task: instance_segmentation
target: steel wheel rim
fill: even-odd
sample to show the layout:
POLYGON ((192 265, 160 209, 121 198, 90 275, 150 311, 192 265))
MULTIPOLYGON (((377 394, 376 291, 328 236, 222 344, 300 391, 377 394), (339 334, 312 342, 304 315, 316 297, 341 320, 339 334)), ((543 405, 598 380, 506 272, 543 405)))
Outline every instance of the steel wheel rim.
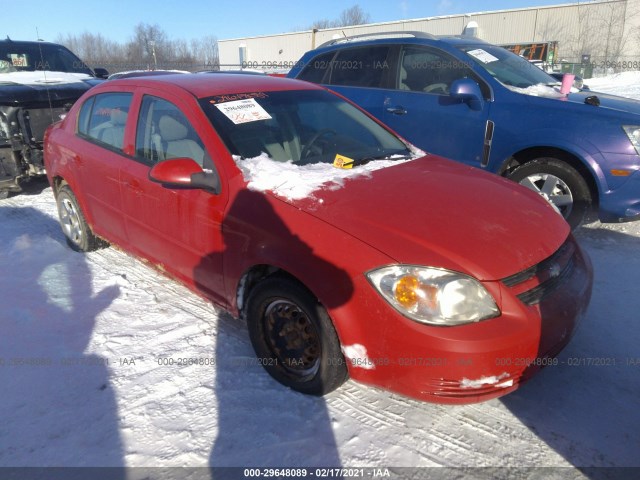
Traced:
POLYGON ((570 215, 573 207, 573 196, 569 187, 561 178, 551 174, 541 173, 528 176, 519 182, 522 185, 539 194, 560 214, 565 218, 570 215))
POLYGON ((79 213, 71 200, 67 198, 63 198, 60 203, 59 213, 62 227, 65 234, 74 244, 78 245, 81 243, 83 235, 81 226, 79 213))
POLYGON ((307 314, 298 305, 288 300, 280 299, 272 301, 267 307, 263 317, 265 337, 269 349, 278 362, 278 366, 282 367, 288 374, 297 377, 306 377, 316 374, 320 366, 321 348, 320 336, 317 329, 307 314))

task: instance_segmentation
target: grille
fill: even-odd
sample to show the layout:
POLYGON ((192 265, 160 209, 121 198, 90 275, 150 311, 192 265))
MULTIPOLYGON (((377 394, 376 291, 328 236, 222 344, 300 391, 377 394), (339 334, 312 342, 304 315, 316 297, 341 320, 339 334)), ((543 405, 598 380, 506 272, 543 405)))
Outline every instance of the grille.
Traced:
POLYGON ((527 284, 528 289, 516 295, 523 303, 530 306, 540 303, 544 297, 556 290, 572 273, 575 267, 575 258, 576 250, 571 240, 567 240, 554 254, 536 265, 516 274, 503 279, 501 283, 510 288, 515 288, 523 284, 527 284))

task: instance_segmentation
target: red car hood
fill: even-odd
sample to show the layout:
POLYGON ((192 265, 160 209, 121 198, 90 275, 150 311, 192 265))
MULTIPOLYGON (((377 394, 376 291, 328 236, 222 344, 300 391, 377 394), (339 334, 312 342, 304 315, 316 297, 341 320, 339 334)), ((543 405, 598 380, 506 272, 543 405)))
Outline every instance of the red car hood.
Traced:
POLYGON ((336 190, 323 189, 314 193, 315 198, 288 202, 298 208, 337 227, 380 251, 399 263, 441 267, 469 274, 481 280, 498 280, 528 268, 553 254, 566 239, 570 230, 565 221, 538 195, 503 178, 435 156, 430 156, 376 171, 369 176, 363 176, 348 180, 343 187, 336 190))

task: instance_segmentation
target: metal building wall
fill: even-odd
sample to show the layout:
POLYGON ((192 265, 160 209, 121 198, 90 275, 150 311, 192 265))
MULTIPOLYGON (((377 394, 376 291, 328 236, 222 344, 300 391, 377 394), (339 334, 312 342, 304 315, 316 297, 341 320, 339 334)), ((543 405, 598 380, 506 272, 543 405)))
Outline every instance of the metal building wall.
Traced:
POLYGON ((399 21, 313 31, 309 31, 219 41, 220 62, 223 69, 236 69, 241 67, 239 60, 239 47, 246 46, 245 66, 260 69, 288 69, 307 51, 337 37, 392 31, 422 31, 437 35, 459 35, 470 20, 479 24, 479 38, 495 44, 502 44, 553 41, 559 41, 559 58, 572 62, 579 62, 581 54, 591 54, 592 60, 602 62, 628 60, 640 61, 640 0, 605 0, 544 7, 538 7, 399 21))

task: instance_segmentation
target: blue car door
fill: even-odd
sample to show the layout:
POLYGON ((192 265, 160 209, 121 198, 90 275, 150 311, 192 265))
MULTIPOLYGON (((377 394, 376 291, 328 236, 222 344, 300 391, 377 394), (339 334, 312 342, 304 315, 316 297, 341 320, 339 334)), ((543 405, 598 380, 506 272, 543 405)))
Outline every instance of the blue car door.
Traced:
POLYGON ((379 118, 402 136, 425 151, 446 157, 475 166, 486 166, 489 160, 493 126, 489 119, 491 93, 489 87, 472 71, 468 62, 458 59, 446 52, 432 47, 412 44, 404 44, 398 53, 397 59, 394 63, 395 77, 395 88, 386 90, 382 101, 383 113, 379 118), (462 78, 470 78, 479 84, 485 100, 481 105, 462 101, 449 95, 449 91, 453 82, 462 78))

